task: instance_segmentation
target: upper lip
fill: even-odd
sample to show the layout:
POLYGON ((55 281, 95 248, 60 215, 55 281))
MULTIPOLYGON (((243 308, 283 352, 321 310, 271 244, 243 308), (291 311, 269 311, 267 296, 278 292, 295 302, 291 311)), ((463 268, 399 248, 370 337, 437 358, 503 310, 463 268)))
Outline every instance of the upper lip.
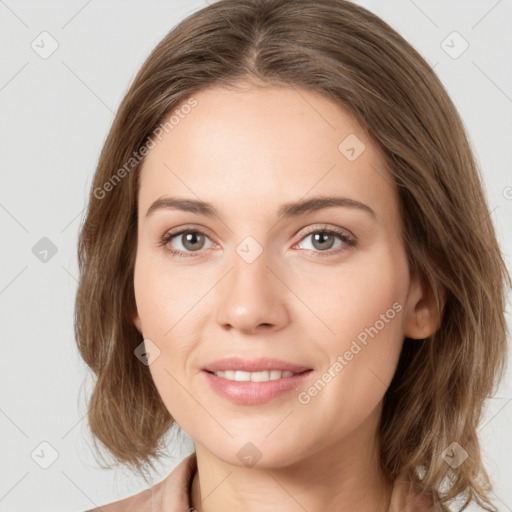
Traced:
POLYGON ((306 366, 299 365, 281 360, 270 358, 246 359, 239 357, 230 357, 217 360, 206 365, 203 369, 204 370, 212 372, 235 370, 251 372, 255 372, 267 370, 286 371, 291 371, 297 373, 312 369, 306 366))

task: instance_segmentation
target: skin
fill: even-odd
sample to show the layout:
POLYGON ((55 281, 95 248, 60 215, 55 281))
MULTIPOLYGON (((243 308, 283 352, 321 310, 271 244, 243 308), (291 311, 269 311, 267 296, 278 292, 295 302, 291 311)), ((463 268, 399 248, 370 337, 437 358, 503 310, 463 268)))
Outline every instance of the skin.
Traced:
POLYGON ((240 84, 240 89, 210 88, 194 96, 199 104, 147 154, 143 167, 139 194, 138 241, 134 280, 137 311, 132 320, 143 336, 157 345, 161 355, 149 366, 154 382, 169 412, 194 441, 199 469, 192 486, 192 506, 198 511, 218 512, 239 509, 250 511, 382 511, 391 498, 391 482, 379 471, 377 432, 383 397, 395 371, 404 337, 419 339, 432 334, 437 321, 432 302, 419 281, 411 280, 403 247, 397 193, 391 175, 384 167, 382 156, 350 113, 319 94, 293 88, 240 84), (306 365, 314 370, 304 385, 262 405, 237 405, 211 391, 201 371, 205 364, 223 357, 238 355, 249 358, 272 357, 306 365), (374 323, 397 302, 403 307, 307 405, 298 402, 298 393, 308 389, 351 345, 356 336, 374 323), (281 203, 334 194, 359 201, 373 208, 377 219, 357 208, 331 207, 279 221, 277 211, 281 203), (159 210, 146 217, 147 210, 154 200, 170 195, 209 201, 220 211, 221 219, 177 210, 159 210), (168 231, 182 227, 208 232, 187 246, 185 236, 177 236, 166 245, 193 256, 171 257, 159 242, 168 231), (356 247, 349 247, 335 234, 331 245, 314 243, 314 235, 324 227, 339 228, 358 239, 356 247), (367 147, 355 161, 349 161, 337 146, 350 134, 355 134, 367 147), (240 257, 235 248, 249 235, 259 243, 263 252, 251 264, 240 257), (253 467, 246 467, 236 455, 248 441, 257 447, 262 457, 253 467))

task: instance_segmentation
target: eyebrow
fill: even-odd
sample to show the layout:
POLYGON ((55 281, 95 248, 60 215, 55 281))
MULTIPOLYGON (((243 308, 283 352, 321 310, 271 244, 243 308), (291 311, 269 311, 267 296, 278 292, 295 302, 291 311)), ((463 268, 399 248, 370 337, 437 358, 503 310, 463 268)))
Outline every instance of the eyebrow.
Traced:
MULTIPOLYGON (((365 212, 369 214, 376 220, 377 216, 373 209, 367 205, 356 200, 344 197, 334 196, 322 196, 282 204, 278 210, 277 214, 279 219, 295 217, 315 211, 331 207, 344 207, 357 209, 365 212)), ((161 197, 153 202, 147 211, 146 216, 147 217, 159 210, 177 210, 190 212, 211 217, 216 217, 221 218, 218 210, 210 203, 199 200, 176 197, 161 197)))

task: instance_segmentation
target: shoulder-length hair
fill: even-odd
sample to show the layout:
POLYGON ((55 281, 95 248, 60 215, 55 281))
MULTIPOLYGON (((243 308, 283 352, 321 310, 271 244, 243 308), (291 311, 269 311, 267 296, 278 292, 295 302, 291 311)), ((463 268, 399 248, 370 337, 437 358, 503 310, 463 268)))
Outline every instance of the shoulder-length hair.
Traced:
POLYGON ((75 307, 75 333, 80 353, 97 378, 88 406, 88 418, 96 449, 98 439, 119 462, 141 472, 164 453, 163 437, 175 423, 160 397, 148 369, 133 354, 143 338, 131 321, 135 308, 133 277, 137 235, 137 198, 140 170, 150 143, 168 118, 200 91, 212 86, 235 87, 240 81, 281 85, 319 92, 350 111, 380 150, 398 187, 403 235, 411 276, 419 276, 435 298, 442 320, 436 332, 422 340, 405 340, 396 373, 384 397, 382 416, 379 428, 380 462, 382 470, 393 479, 404 474, 428 491, 437 492, 445 502, 465 493, 463 509, 473 500, 488 510, 493 510, 488 494, 492 487, 483 464, 477 433, 485 399, 495 393, 506 366, 505 284, 511 282, 498 245, 477 166, 462 121, 440 81, 426 61, 395 30, 371 12, 346 0, 221 0, 187 17, 167 34, 147 58, 122 101, 99 158, 90 193, 88 209, 79 234, 78 254, 80 275, 75 307), (444 461, 442 452, 455 441, 468 453, 468 458, 455 469, 444 461))

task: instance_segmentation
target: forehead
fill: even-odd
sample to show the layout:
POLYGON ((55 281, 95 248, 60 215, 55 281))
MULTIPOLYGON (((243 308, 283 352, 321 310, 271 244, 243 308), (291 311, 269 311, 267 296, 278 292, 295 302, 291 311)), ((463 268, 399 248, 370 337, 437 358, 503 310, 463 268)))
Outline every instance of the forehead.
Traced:
POLYGON ((147 208, 152 201, 165 194, 182 195, 225 204, 227 208, 237 203, 246 207, 256 204, 260 207, 299 199, 306 195, 324 195, 337 193, 365 202, 370 202, 374 210, 396 208, 396 193, 394 183, 378 149, 369 139, 354 117, 345 109, 319 93, 295 88, 270 86, 262 87, 246 86, 240 89, 211 88, 194 95, 195 106, 181 110, 178 105, 166 118, 173 120, 145 158, 140 183, 139 200, 142 208, 147 208))

